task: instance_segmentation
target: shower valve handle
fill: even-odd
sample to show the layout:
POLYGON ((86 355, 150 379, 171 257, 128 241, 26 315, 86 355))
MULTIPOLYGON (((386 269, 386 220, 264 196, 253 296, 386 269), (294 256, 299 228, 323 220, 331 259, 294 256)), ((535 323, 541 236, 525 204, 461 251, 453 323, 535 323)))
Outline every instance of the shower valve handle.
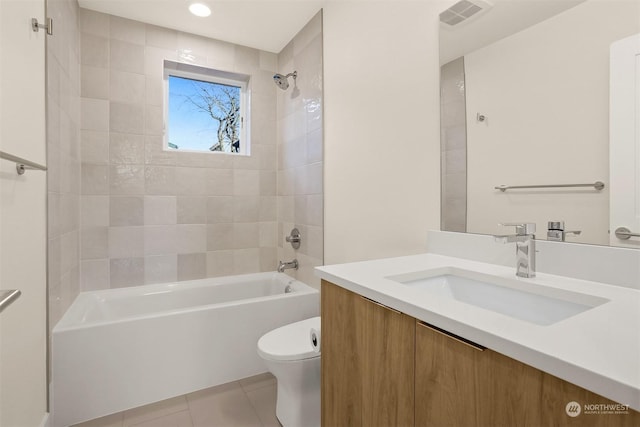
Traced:
POLYGON ((290 235, 285 237, 286 242, 292 243, 291 244, 294 249, 298 249, 300 247, 301 237, 299 230, 297 228, 293 228, 291 231, 290 235))

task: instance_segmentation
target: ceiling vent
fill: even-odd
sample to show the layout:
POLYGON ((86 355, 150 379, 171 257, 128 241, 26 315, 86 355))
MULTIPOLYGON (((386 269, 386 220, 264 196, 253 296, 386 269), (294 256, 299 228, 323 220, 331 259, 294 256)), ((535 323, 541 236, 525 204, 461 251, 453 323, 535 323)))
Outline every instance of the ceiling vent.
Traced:
POLYGON ((471 20, 471 18, 475 19, 490 9, 492 6, 489 2, 481 0, 461 0, 440 14, 440 21, 447 27, 452 27, 471 20))

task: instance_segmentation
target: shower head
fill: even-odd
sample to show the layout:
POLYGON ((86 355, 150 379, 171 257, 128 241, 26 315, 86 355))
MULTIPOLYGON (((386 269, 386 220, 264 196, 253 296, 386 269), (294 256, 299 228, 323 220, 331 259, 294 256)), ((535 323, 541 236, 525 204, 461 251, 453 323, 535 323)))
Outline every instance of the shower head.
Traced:
POLYGON ((297 71, 292 72, 286 75, 279 74, 275 74, 273 77, 274 81, 278 86, 280 89, 285 90, 289 87, 288 77, 293 77, 294 81, 296 80, 297 76, 297 71))

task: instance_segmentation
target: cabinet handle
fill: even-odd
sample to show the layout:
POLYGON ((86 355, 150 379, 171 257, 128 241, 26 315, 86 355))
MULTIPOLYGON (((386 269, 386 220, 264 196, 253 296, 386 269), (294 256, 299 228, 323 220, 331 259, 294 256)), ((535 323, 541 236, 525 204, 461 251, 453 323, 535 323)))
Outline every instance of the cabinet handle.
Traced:
POLYGON ((402 314, 401 312, 395 309, 380 303, 376 301, 366 297, 360 295, 361 298, 367 301, 384 308, 392 311, 398 314, 402 314))
POLYGON ((426 323, 421 321, 417 321, 418 325, 427 328, 431 330, 468 346, 479 351, 483 351, 487 348, 464 338, 451 333, 435 326, 426 323))

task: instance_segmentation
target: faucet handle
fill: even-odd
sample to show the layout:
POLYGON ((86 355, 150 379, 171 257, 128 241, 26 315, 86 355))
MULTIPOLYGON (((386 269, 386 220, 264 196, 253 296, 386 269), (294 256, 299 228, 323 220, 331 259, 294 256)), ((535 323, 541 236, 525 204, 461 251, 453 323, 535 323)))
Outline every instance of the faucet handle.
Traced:
POLYGON ((564 231, 565 227, 565 225, 564 221, 548 221, 548 230, 559 230, 564 231))
POLYGON ((524 222, 522 223, 517 222, 515 223, 500 223, 499 226, 514 226, 516 231, 516 235, 533 235, 536 231, 536 223, 530 223, 524 222))

